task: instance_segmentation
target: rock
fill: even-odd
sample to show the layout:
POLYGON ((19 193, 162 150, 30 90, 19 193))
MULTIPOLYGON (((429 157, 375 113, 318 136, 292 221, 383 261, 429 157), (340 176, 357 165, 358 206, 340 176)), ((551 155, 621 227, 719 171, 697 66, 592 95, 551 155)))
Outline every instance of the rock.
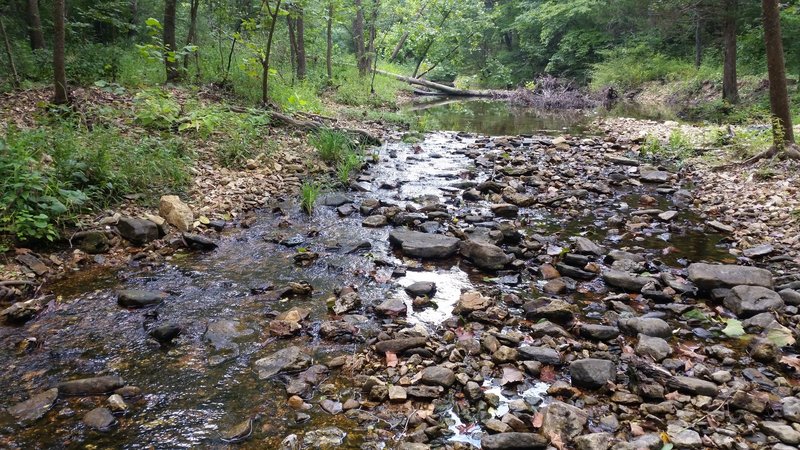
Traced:
POLYGON ((161 197, 159 208, 159 215, 165 219, 168 224, 175 226, 180 232, 187 232, 192 228, 194 220, 194 215, 191 209, 188 205, 181 201, 179 197, 175 195, 166 195, 161 197))
POLYGON ((218 244, 214 241, 204 236, 197 234, 187 233, 183 233, 182 237, 188 248, 196 250, 205 251, 211 251, 217 248, 218 244))
POLYGON ((435 295, 436 289, 436 284, 433 282, 420 281, 422 282, 416 282, 405 288, 405 292, 412 297, 419 297, 423 296, 432 297, 435 295))
POLYGON ((396 246, 400 247, 404 254, 414 257, 426 259, 432 259, 447 258, 453 256, 458 250, 459 240, 453 237, 403 230, 395 230, 390 233, 389 239, 391 243, 396 246))
POLYGON ((492 355, 492 359, 497 363, 501 364, 503 363, 514 362, 518 359, 519 355, 517 350, 507 346, 503 345, 498 348, 492 355))
POLYGON ((453 312, 454 315, 462 314, 487 309, 491 304, 491 300, 476 291, 468 291, 460 296, 459 300, 456 305, 453 312))
POLYGON ((332 207, 338 207, 348 203, 352 203, 354 201, 352 199, 343 193, 336 192, 323 195, 320 199, 321 204, 325 206, 332 207))
POLYGON ((53 406, 58 396, 58 389, 53 388, 33 396, 29 399, 8 408, 8 413, 18 421, 23 422, 31 422, 39 419, 45 415, 53 406))
POLYGON ((642 334, 653 337, 668 338, 672 336, 672 330, 669 324, 662 319, 654 318, 625 318, 619 320, 619 326, 621 331, 633 335, 642 334))
POLYGON ((405 402, 407 399, 407 394, 406 389, 401 386, 391 385, 388 389, 388 396, 390 401, 395 402, 405 402))
POLYGON ((135 245, 142 245, 158 239, 160 235, 157 224, 148 220, 129 217, 121 217, 117 224, 117 230, 122 237, 135 245))
POLYGON ((135 386, 124 386, 115 390, 114 393, 119 395, 125 398, 132 398, 141 397, 142 393, 141 389, 135 386))
POLYGON ((541 432, 544 436, 560 436, 563 442, 567 443, 576 437, 582 434, 585 426, 588 420, 588 415, 586 411, 559 401, 554 401, 544 408, 541 432))
POLYGON ((546 448, 548 443, 547 439, 539 434, 531 433, 510 432, 490 435, 486 434, 481 438, 481 448, 484 450, 517 450, 542 449, 546 448))
POLYGON ((593 433, 580 436, 574 439, 574 443, 577 450, 606 450, 610 448, 612 444, 613 436, 611 433, 603 432, 598 433, 593 433))
POLYGON ((606 253, 604 249, 587 238, 583 237, 579 237, 575 239, 575 248, 578 253, 595 255, 597 256, 601 256, 606 253))
POLYGON ((381 341, 376 343, 376 350, 381 353, 390 352, 398 354, 411 349, 424 347, 428 341, 428 339, 424 337, 411 337, 409 338, 405 338, 381 341))
POLYGON ((670 221, 675 218, 678 214, 678 212, 673 210, 669 210, 658 214, 658 218, 663 221, 667 222, 670 221))
POLYGON ((425 400, 438 399, 444 389, 440 386, 409 386, 406 390, 408 395, 415 398, 425 400))
POLYGON ((704 445, 700 435, 696 431, 681 427, 677 425, 669 425, 667 429, 667 433, 671 441, 675 447, 680 449, 687 448, 700 448, 704 445))
POLYGON ((24 265, 34 272, 37 276, 42 276, 48 273, 49 269, 43 262, 33 255, 28 253, 20 254, 14 259, 19 263, 24 265))
POLYGON ((668 380, 667 385, 672 389, 676 389, 681 392, 693 395, 703 395, 715 398, 718 393, 718 388, 715 383, 695 378, 684 376, 674 376, 668 380))
POLYGON ((715 265, 700 263, 693 263, 688 268, 688 277, 699 289, 710 290, 718 288, 730 288, 741 285, 758 286, 769 288, 773 288, 773 280, 772 273, 765 269, 751 267, 732 265, 715 265))
POLYGON ((514 259, 513 256, 505 254, 501 248, 495 245, 488 243, 476 241, 465 241, 460 243, 460 251, 463 256, 469 259, 478 267, 482 269, 494 271, 502 269, 514 259))
POLYGON ((605 155, 605 159, 613 164, 629 166, 638 167, 641 163, 637 160, 616 155, 605 155))
POLYGON ((98 407, 88 412, 83 418, 83 423, 87 426, 100 431, 105 431, 111 428, 115 424, 116 420, 109 409, 102 407, 98 407))
POLYGON ((723 302, 725 306, 736 314, 739 318, 747 318, 760 313, 781 309, 785 306, 783 300, 779 294, 769 289, 759 286, 749 286, 744 285, 733 287, 725 298, 723 302))
POLYGON ((348 434, 336 427, 327 427, 324 428, 308 431, 305 435, 303 439, 304 448, 321 449, 335 448, 343 444, 347 435, 348 434))
POLYGON ((748 411, 757 414, 763 413, 766 408, 768 400, 768 394, 761 392, 748 392, 741 390, 737 390, 731 398, 731 404, 734 408, 748 411))
POLYGON ((670 173, 665 171, 655 170, 647 168, 641 168, 640 171, 641 176, 640 179, 641 181, 651 183, 666 183, 670 177, 670 173))
POLYGON ((800 433, 792 427, 782 422, 770 421, 765 421, 761 423, 761 429, 767 434, 775 437, 785 444, 794 445, 800 444, 800 433))
POLYGON ((707 222, 707 225, 719 231, 726 233, 733 233, 734 229, 732 226, 724 224, 718 221, 714 220, 707 222))
POLYGON ((380 314, 380 315, 392 317, 399 316, 405 316, 407 313, 407 306, 403 300, 396 298, 390 298, 375 307, 376 312, 380 314))
POLYGON ((796 423, 800 423, 800 398, 794 397, 788 397, 781 400, 783 416, 786 419, 796 423))
POLYGON ((174 339, 180 335, 182 331, 182 327, 178 324, 172 323, 168 323, 154 327, 149 333, 150 336, 157 341, 162 344, 170 344, 172 341, 174 339))
POLYGON ((619 329, 616 327, 604 325, 592 324, 583 324, 580 328, 580 333, 583 337, 594 340, 605 341, 615 339, 619 334, 619 329))
POLYGON ((743 256, 750 258, 754 258, 768 255, 774 252, 774 247, 770 244, 765 244, 754 247, 748 248, 743 251, 743 256))
POLYGON ((17 302, 6 308, 0 311, 0 316, 6 322, 18 324, 24 323, 32 319, 43 310, 49 300, 49 297, 40 297, 25 301, 17 302))
POLYGON ((86 396, 106 394, 124 386, 124 381, 119 376, 103 376, 67 381, 59 383, 57 387, 60 394, 72 396, 86 396))
POLYGON ((557 351, 549 347, 525 346, 521 346, 518 350, 518 359, 523 360, 531 360, 538 361, 544 364, 553 365, 561 365, 561 357, 557 351))
POLYGON ((640 334, 638 340, 635 350, 638 355, 651 357, 654 361, 659 362, 663 360, 672 354, 672 349, 667 341, 661 338, 648 336, 644 334, 640 334))
POLYGON ((311 359, 300 347, 292 346, 277 351, 269 356, 255 361, 254 365, 259 379, 264 380, 280 373, 290 372, 303 370, 310 365, 311 359))
POLYGON ((323 399, 319 404, 322 410, 332 415, 336 415, 341 413, 343 408, 342 403, 338 402, 328 399, 323 399))
POLYGON ((510 218, 518 216, 519 207, 515 205, 506 203, 500 204, 494 204, 490 206, 492 211, 495 216, 500 217, 510 218))
POLYGON ((785 304, 790 305, 796 306, 800 306, 800 292, 792 289, 787 288, 780 291, 779 294, 783 300, 785 304))
POLYGON ((377 228, 382 227, 388 225, 388 220, 386 216, 382 215, 372 215, 374 216, 369 216, 365 218, 362 222, 362 226, 367 227, 373 228, 377 228))
POLYGON ((111 410, 115 412, 121 413, 127 411, 128 406, 121 395, 115 393, 110 396, 107 401, 111 410))
POLYGON ((570 374, 573 386, 595 389, 605 386, 609 382, 613 382, 616 378, 616 365, 610 360, 588 358, 574 361, 570 364, 570 374))
POLYGON ((91 254, 99 254, 106 253, 110 248, 110 242, 105 232, 101 231, 88 231, 81 234, 79 241, 79 248, 86 253, 91 254))
POLYGON ((245 441, 251 437, 253 430, 253 420, 249 418, 228 429, 221 432, 221 439, 227 443, 237 443, 245 441))
POLYGON ((653 278, 634 275, 620 270, 610 269, 603 271, 602 275, 604 280, 608 285, 632 292, 640 292, 648 283, 655 282, 653 278))
POLYGON ((420 381, 425 384, 442 386, 446 388, 452 386, 455 381, 455 373, 450 369, 440 366, 432 366, 426 368, 422 371, 420 381))
POLYGON ((166 293, 158 291, 138 290, 132 289, 130 290, 122 290, 117 292, 117 301, 120 306, 127 308, 143 308, 159 304, 165 300, 168 296, 166 293))
POLYGON ((541 305, 541 298, 523 305, 523 309, 526 313, 526 318, 533 320, 544 318, 553 321, 563 323, 571 321, 580 311, 578 307, 563 300, 557 299, 550 300, 547 304, 541 305))

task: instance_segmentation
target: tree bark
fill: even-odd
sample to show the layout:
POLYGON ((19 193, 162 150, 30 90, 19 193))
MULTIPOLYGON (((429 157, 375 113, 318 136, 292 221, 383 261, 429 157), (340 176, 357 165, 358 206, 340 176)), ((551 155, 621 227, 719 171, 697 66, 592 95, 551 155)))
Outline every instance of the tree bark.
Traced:
POLYGON ((780 14, 778 0, 762 0, 764 31, 767 58, 771 111, 773 118, 773 135, 776 148, 783 149, 794 142, 794 137, 788 96, 784 57, 780 24, 780 14))
POLYGON ((53 103, 58 104, 67 104, 69 101, 66 78, 65 57, 65 4, 64 0, 53 0, 53 7, 54 33, 53 58, 54 80, 54 92, 53 103))
MULTIPOLYGON (((375 73, 392 77, 409 84, 421 86, 439 91, 440 95, 460 96, 471 97, 485 97, 500 98, 509 97, 514 91, 490 90, 465 90, 456 88, 422 79, 414 78, 388 72, 381 70, 375 69, 375 73)), ((436 94, 428 93, 425 95, 434 95, 436 94)))
POLYGON ((367 45, 366 62, 369 69, 371 69, 373 65, 373 60, 377 58, 375 42, 377 35, 377 22, 380 5, 380 0, 373 0, 373 7, 369 25, 369 39, 367 45))
POLYGON ((333 0, 330 0, 328 6, 328 14, 326 26, 326 66, 328 81, 332 81, 332 57, 333 47, 332 30, 334 10, 334 4, 333 0))
POLYGON ((3 39, 6 52, 12 74, 12 84, 14 88, 19 88, 19 78, 14 59, 13 54, 12 48, 9 41, 4 24, 2 18, 0 18, 0 34, 2 34, 3 39))
POLYGON ((31 48, 34 50, 43 49, 45 47, 40 15, 38 0, 27 0, 27 8, 28 30, 31 48))
POLYGON ((369 60, 366 51, 364 35, 364 14, 362 0, 354 0, 354 4, 356 9, 356 13, 353 21, 352 30, 354 41, 354 45, 357 62, 360 77, 366 76, 370 68, 369 60))
POLYGON ((290 61, 291 68, 292 72, 292 84, 294 83, 296 67, 296 56, 297 48, 295 28, 295 20, 291 15, 287 15, 287 26, 289 39, 290 61))
POLYGON ((725 0, 724 4, 725 8, 725 14, 723 26, 724 44, 723 90, 723 99, 732 104, 736 104, 739 100, 737 74, 737 18, 738 0, 725 0))
POLYGON ((177 49, 176 36, 176 0, 165 0, 163 32, 164 56, 164 60, 167 78, 167 82, 178 82, 181 78, 181 73, 178 62, 176 53, 177 49))
POLYGON ((298 80, 303 80, 306 78, 307 66, 307 62, 304 38, 304 12, 302 7, 297 7, 297 15, 295 20, 296 66, 296 71, 298 80))
POLYGON ((263 71, 262 80, 262 104, 267 105, 268 101, 270 62, 270 58, 274 34, 277 23, 278 15, 280 11, 281 0, 277 0, 274 11, 269 7, 269 0, 265 0, 265 5, 270 17, 270 24, 265 52, 265 56, 262 60, 262 67, 263 71))
POLYGON ((700 12, 696 10, 695 27, 695 66, 698 70, 702 64, 703 50, 702 33, 703 21, 700 12))
MULTIPOLYGON (((186 43, 187 46, 195 44, 197 31, 197 17, 200 0, 191 0, 190 7, 190 21, 186 43)), ((197 76, 200 77, 199 56, 197 51, 196 51, 191 53, 195 60, 197 71, 197 76)), ((188 71, 189 58, 188 54, 184 56, 183 63, 184 71, 188 71)))

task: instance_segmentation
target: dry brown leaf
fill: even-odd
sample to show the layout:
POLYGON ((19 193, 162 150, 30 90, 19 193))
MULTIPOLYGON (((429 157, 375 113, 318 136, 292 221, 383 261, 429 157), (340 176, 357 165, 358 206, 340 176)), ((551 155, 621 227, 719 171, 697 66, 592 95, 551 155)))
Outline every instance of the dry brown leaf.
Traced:
POLYGON ((386 355, 386 361, 387 367, 396 367, 398 364, 398 359, 396 354, 392 352, 386 352, 385 357, 386 355))
POLYGON ((645 430, 637 423, 630 423, 631 433, 633 436, 637 437, 641 436, 645 434, 645 430))
POLYGON ((800 358, 796 356, 785 356, 781 357, 780 362, 787 365, 791 367, 796 371, 800 372, 800 358))
POLYGON ((531 421, 533 427, 538 429, 542 427, 543 421, 543 414, 539 412, 536 412, 531 421))

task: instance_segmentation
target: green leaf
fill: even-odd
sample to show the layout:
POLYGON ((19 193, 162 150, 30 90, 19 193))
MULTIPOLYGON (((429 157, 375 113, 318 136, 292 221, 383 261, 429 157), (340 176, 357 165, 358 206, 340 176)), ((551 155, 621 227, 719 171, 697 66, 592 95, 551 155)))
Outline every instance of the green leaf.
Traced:
POLYGON ((783 326, 776 322, 773 322, 767 329, 767 339, 769 340, 779 347, 791 346, 796 342, 790 329, 783 326))
POLYGON ((743 328, 741 321, 734 319, 725 319, 726 327, 722 331, 726 336, 731 337, 740 337, 746 334, 743 328))
POLYGON ((152 17, 151 17, 147 19, 145 23, 148 27, 152 27, 161 29, 163 27, 162 26, 158 20, 152 17))
POLYGON ((666 443, 662 446, 661 450, 672 450, 674 446, 674 444, 670 443, 666 443))
POLYGON ((695 308, 684 313, 683 317, 688 320, 697 320, 705 322, 709 320, 708 316, 700 310, 695 308))

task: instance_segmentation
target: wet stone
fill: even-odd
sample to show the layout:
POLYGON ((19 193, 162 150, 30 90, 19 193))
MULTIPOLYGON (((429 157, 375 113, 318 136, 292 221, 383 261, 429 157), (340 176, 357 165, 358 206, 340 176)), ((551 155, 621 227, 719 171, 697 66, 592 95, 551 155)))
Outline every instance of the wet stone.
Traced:
POLYGON ((409 386, 406 390, 407 394, 411 397, 419 399, 427 400, 439 398, 443 390, 442 386, 409 386))
POLYGON ((410 337, 399 339, 387 340, 376 343, 376 350, 381 353, 390 352, 398 354, 408 350, 425 346, 428 340, 426 337, 410 337))
POLYGON ((374 215, 365 218, 362 222, 362 226, 366 227, 375 228, 382 227, 388 225, 388 220, 386 216, 380 215, 374 215))
POLYGON ((338 402, 329 399, 325 399, 320 402, 320 408, 324 411, 332 415, 336 415, 341 413, 343 409, 342 403, 338 402))
POLYGON ((389 298, 375 307, 376 312, 380 314, 380 315, 392 317, 397 316, 403 316, 407 314, 407 306, 403 300, 396 298, 389 298))
POLYGON ((764 244, 754 247, 748 248, 743 251, 743 256, 750 258, 755 258, 765 256, 770 254, 774 252, 774 247, 770 244, 764 244))
POLYGON ((546 436, 560 436, 563 442, 569 442, 576 437, 583 434, 583 430, 588 421, 588 414, 584 410, 568 404, 558 401, 554 401, 544 408, 541 432, 546 436))
POLYGON ((117 224, 117 229, 120 235, 125 239, 136 245, 142 245, 158 239, 160 235, 157 224, 148 220, 129 217, 121 217, 117 224))
POLYGON ((111 428, 115 424, 116 420, 109 409, 103 407, 99 407, 90 411, 84 416, 82 420, 85 425, 99 431, 105 431, 111 428))
POLYGON ((341 193, 331 193, 323 195, 319 202, 325 206, 332 207, 338 207, 348 203, 352 203, 352 199, 345 194, 341 193))
POLYGON ((455 373, 450 369, 440 366, 432 366, 422 370, 420 382, 429 385, 436 385, 446 387, 452 386, 455 381, 455 373))
POLYGON ((501 248, 495 245, 488 243, 476 241, 466 241, 461 243, 460 247, 460 251, 463 256, 469 259, 479 268, 493 271, 502 269, 514 259, 512 255, 507 255, 501 248))
POLYGON ((548 440, 539 434, 531 433, 510 432, 491 435, 487 434, 482 437, 481 442, 481 448, 484 450, 514 450, 543 449, 547 447, 548 440))
POLYGON ((58 396, 58 389, 54 388, 33 396, 29 399, 8 408, 7 411, 15 419, 21 422, 28 422, 37 420, 45 415, 53 406, 58 396))
POLYGON ((672 443, 678 448, 701 448, 703 443, 700 435, 696 431, 688 429, 675 425, 669 425, 667 431, 667 433, 672 443))
POLYGON ((251 437, 253 430, 253 419, 247 419, 221 432, 221 438, 224 442, 231 443, 237 443, 245 441, 251 437))
POLYGON ((166 293, 158 291, 138 290, 122 290, 117 292, 117 301, 120 306, 127 308, 143 308, 159 304, 165 300, 168 296, 166 293))
MULTIPOLYGON (((576 437, 574 443, 577 450, 606 450, 612 445, 613 439, 613 434, 605 432, 598 433, 592 433, 576 437)), ((661 443, 660 438, 658 443, 661 443)))
POLYGON ((580 333, 583 337, 594 340, 605 341, 615 339, 619 334, 619 329, 616 327, 606 325, 588 324, 583 324, 580 329, 580 333))
POLYGON ((561 357, 557 351, 549 347, 526 346, 522 346, 517 350, 518 354, 518 359, 523 360, 531 360, 541 362, 542 364, 553 365, 561 365, 561 357))
POLYGON ((672 353, 672 349, 668 342, 661 338, 648 336, 644 334, 640 334, 638 340, 635 350, 638 355, 652 358, 654 361, 659 362, 670 356, 672 353))
POLYGON ((604 249, 592 241, 587 238, 583 237, 578 237, 575 241, 575 248, 578 253, 589 254, 597 256, 601 256, 605 253, 604 249))
POLYGON ((705 395, 711 397, 715 397, 718 392, 718 388, 715 383, 691 377, 683 376, 676 376, 669 379, 667 384, 668 384, 670 388, 679 390, 681 392, 693 395, 705 395))
POLYGON ((315 449, 320 448, 336 448, 344 443, 347 435, 348 434, 336 427, 328 427, 324 428, 308 431, 303 438, 303 442, 304 446, 315 449))
POLYGON ((264 380, 280 373, 300 371, 308 367, 311 359, 300 347, 292 346, 280 350, 267 357, 255 361, 254 365, 259 379, 264 380))
POLYGON ((688 268, 689 281, 691 281, 701 289, 710 290, 717 288, 730 288, 741 285, 758 286, 769 288, 773 288, 773 278, 771 272, 765 269, 744 266, 730 265, 715 265, 700 263, 693 263, 688 268))
POLYGON ((771 421, 763 421, 760 428, 767 434, 775 437, 785 444, 794 445, 800 444, 800 433, 791 426, 781 422, 771 421))
POLYGON ((620 330, 628 334, 642 334, 653 337, 668 338, 672 336, 672 330, 668 323, 661 319, 655 318, 627 318, 619 320, 619 324, 620 330))
POLYGON ((609 269, 602 272, 604 281, 609 285, 615 287, 631 292, 640 292, 646 285, 655 281, 653 278, 640 276, 618 270, 609 269))
POLYGON ((119 376, 103 376, 67 381, 59 383, 57 387, 60 394, 74 396, 84 396, 106 394, 124 386, 124 381, 119 376))
POLYGON ((395 230, 390 233, 390 241, 394 246, 399 246, 404 253, 409 256, 426 259, 446 258, 454 255, 458 250, 459 239, 442 235, 437 235, 419 232, 399 230, 395 230))
POLYGON ((405 292, 412 297, 417 297, 426 296, 431 297, 435 294, 436 290, 436 284, 433 282, 422 281, 420 282, 416 282, 412 284, 405 288, 405 292))

